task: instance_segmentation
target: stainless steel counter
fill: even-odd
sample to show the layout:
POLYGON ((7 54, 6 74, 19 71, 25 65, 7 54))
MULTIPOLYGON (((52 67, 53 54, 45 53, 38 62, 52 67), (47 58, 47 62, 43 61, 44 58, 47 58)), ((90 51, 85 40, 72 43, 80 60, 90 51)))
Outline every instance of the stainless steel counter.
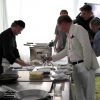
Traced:
POLYGON ((5 84, 8 86, 18 91, 32 89, 37 89, 44 90, 48 92, 52 91, 51 90, 52 84, 52 82, 16 82, 18 83, 10 84, 5 84))
MULTIPOLYGON (((54 91, 53 92, 54 88, 53 90, 54 87, 53 87, 56 82, 50 79, 50 78, 42 80, 43 81, 38 80, 40 81, 30 81, 29 78, 29 71, 16 71, 18 72, 14 71, 10 71, 12 70, 10 68, 8 71, 9 75, 11 73, 15 73, 19 75, 18 82, 9 84, 5 84, 8 86, 18 91, 22 90, 33 89, 39 89, 44 90, 48 92, 49 92, 53 93, 51 94, 54 95, 54 91)), ((71 100, 70 97, 70 81, 62 81, 60 82, 59 80, 59 82, 64 84, 64 88, 62 92, 62 96, 54 96, 53 99, 54 100, 71 100)))

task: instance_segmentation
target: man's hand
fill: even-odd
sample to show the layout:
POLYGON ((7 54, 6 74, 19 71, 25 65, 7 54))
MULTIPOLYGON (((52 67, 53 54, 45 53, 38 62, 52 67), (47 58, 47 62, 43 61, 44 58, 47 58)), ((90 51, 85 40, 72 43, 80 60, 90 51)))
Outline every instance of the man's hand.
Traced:
POLYGON ((18 58, 16 59, 16 63, 17 63, 22 66, 31 66, 29 64, 18 58))
POLYGON ((47 62, 52 61, 52 57, 49 57, 41 56, 42 61, 44 64, 47 60, 47 62))

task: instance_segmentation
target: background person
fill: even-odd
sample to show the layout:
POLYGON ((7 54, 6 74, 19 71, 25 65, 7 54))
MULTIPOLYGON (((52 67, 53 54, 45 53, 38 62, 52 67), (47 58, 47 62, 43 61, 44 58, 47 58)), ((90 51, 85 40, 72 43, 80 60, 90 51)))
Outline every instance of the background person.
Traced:
POLYGON ((90 22, 90 28, 95 34, 95 36, 93 42, 93 48, 97 57, 100 56, 100 19, 97 17, 93 18, 90 22))
POLYGON ((88 31, 91 44, 92 46, 93 42, 93 41, 95 34, 96 33, 92 32, 89 26, 89 24, 92 18, 93 19, 94 18, 92 10, 92 7, 90 5, 86 4, 84 6, 80 8, 80 12, 81 11, 74 21, 74 24, 78 24, 82 26, 83 27, 88 31))
MULTIPOLYGON (((54 48, 56 52, 59 52, 65 48, 66 42, 66 33, 62 32, 61 33, 58 29, 58 26, 56 24, 55 33, 55 37, 54 44, 54 48)), ((66 10, 61 10, 60 12, 60 16, 67 15, 68 15, 68 11, 66 10)))
POLYGON ((4 31, 0 34, 0 74, 3 73, 4 70, 2 69, 4 69, 2 65, 3 65, 2 62, 8 65, 5 67, 8 67, 9 65, 10 64, 17 63, 21 65, 22 66, 27 66, 28 64, 23 61, 20 57, 19 52, 17 48, 16 40, 16 36, 19 34, 21 34, 21 32, 25 27, 25 23, 21 20, 17 20, 12 23, 11 27, 4 31))

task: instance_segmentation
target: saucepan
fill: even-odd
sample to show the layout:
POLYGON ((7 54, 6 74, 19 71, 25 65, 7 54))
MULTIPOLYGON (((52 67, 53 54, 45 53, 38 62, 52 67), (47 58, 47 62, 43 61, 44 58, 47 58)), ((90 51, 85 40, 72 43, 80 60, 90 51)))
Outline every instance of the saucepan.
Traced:
POLYGON ((17 100, 52 100, 52 99, 48 92, 43 90, 35 89, 31 89, 27 90, 17 91, 7 86, 2 86, 5 88, 9 90, 11 90, 15 92, 15 95, 14 95, 17 100))

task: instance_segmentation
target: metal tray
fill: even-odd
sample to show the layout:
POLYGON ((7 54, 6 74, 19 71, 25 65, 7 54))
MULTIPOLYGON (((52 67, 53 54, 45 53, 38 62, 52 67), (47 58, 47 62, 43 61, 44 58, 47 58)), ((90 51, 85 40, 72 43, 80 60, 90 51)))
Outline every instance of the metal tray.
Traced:
POLYGON ((17 81, 18 77, 18 75, 16 74, 3 74, 1 75, 0 76, 0 84, 7 83, 11 83, 17 81))
POLYGON ((17 98, 19 100, 51 100, 51 97, 48 92, 44 91, 45 90, 32 89, 30 90, 25 90, 17 92, 16 91, 15 98, 17 98))

